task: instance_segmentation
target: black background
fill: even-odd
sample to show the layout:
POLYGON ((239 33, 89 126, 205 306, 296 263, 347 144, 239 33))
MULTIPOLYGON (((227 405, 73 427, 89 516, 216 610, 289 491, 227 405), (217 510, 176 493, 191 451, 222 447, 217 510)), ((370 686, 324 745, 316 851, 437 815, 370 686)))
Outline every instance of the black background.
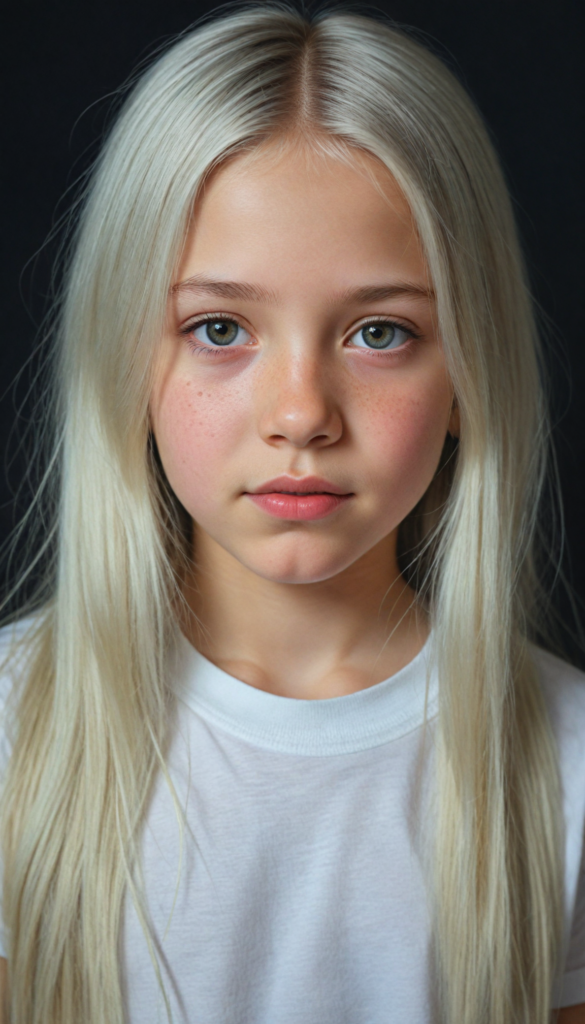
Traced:
MULTIPOLYGON (((583 51, 585 6, 578 0, 543 3, 508 0, 402 0, 379 2, 374 6, 354 4, 351 9, 371 13, 375 9, 416 30, 416 36, 440 54, 470 90, 491 129, 512 192, 534 292, 547 326, 547 354, 553 386, 556 449, 565 508, 566 540, 564 568, 578 597, 585 599, 585 540, 583 535, 585 499, 585 393, 583 200, 580 186, 583 168, 583 51)), ((139 63, 158 46, 218 5, 213 3, 68 0, 64 2, 18 0, 3 31, 5 52, 2 59, 3 215, 2 240, 2 331, 0 347, 0 441, 4 455, 0 494, 0 540, 8 536, 27 499, 13 500, 27 469, 27 448, 18 450, 17 440, 32 410, 25 397, 38 361, 33 349, 48 301, 51 263, 56 254, 56 242, 44 243, 71 199, 77 178, 91 163, 115 101, 111 97, 139 63), (12 382, 29 359, 17 383, 12 382)), ((569 613, 566 599, 560 598, 563 617, 569 613)))

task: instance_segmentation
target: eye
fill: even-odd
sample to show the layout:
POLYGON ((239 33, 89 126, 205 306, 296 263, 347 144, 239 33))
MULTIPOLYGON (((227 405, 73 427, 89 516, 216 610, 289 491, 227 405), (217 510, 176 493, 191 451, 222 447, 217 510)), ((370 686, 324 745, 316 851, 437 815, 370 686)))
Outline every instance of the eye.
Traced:
POLYGON ((234 320, 220 317, 213 317, 187 327, 187 331, 190 337, 208 347, 234 347, 248 343, 250 339, 250 334, 234 320))
POLYGON ((359 348, 367 348, 375 350, 394 350, 404 345, 410 338, 415 336, 413 331, 406 328, 397 323, 390 321, 381 321, 365 324, 349 338, 352 345, 359 348))

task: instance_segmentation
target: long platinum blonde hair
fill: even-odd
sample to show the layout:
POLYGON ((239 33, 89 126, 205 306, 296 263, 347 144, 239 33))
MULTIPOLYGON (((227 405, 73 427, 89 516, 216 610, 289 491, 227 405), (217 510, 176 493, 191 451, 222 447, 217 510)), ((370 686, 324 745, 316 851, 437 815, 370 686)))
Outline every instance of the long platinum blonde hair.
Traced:
POLYGON ((94 170, 70 261, 59 328, 56 454, 60 482, 55 582, 27 640, 30 662, 15 703, 14 746, 2 800, 5 922, 8 929, 11 1024, 123 1024, 118 938, 125 894, 143 907, 137 872, 141 833, 154 775, 164 770, 173 699, 167 665, 176 632, 177 558, 185 546, 184 527, 153 454, 148 413, 154 358, 166 314, 166 303, 198 191, 208 172, 228 157, 290 132, 303 133, 307 144, 365 150, 379 158, 395 176, 412 208, 436 293, 440 329, 461 417, 460 444, 446 453, 435 482, 402 526, 401 556, 433 622, 440 697, 436 737, 436 804, 429 872, 440 1021, 452 1024, 547 1024, 562 934, 563 842, 558 756, 528 643, 534 585, 533 546, 547 435, 534 320, 507 190, 486 129, 464 90, 439 60, 400 31, 365 17, 333 10, 309 22, 287 5, 264 3, 234 11, 183 36, 142 75, 120 112, 94 170))

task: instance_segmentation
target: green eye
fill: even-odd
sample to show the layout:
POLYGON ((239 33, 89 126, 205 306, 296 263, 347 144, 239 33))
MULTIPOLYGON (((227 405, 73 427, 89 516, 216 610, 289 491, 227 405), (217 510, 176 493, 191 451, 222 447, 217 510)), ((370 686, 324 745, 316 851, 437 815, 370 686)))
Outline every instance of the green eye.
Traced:
POLYGON ((361 331, 362 338, 368 347, 379 349, 384 349, 390 347, 395 340, 398 332, 395 325, 387 323, 383 324, 367 324, 361 331))
POLYGON ((380 322, 371 322, 363 326, 353 334, 349 340, 353 347, 365 349, 384 351, 394 350, 402 347, 412 338, 418 337, 415 332, 392 321, 382 321, 380 322))
POLYGON ((234 341, 238 333, 239 325, 233 321, 226 320, 208 321, 205 327, 205 332, 208 340, 214 344, 224 346, 229 344, 234 341))
POLYGON ((238 347, 249 344, 251 338, 249 332, 234 320, 220 317, 212 317, 188 327, 183 331, 194 341, 199 342, 200 349, 205 349, 209 352, 219 348, 238 347))

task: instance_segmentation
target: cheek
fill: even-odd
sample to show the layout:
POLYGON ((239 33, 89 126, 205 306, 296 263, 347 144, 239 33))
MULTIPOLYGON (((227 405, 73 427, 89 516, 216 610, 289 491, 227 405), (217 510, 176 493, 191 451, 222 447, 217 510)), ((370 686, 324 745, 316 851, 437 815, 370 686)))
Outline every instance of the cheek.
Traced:
POLYGON ((193 518, 214 507, 229 463, 233 459, 243 432, 246 416, 242 400, 232 395, 207 390, 193 381, 181 379, 168 382, 152 415, 153 427, 162 464, 173 491, 193 518))
POLYGON ((414 506, 427 489, 435 473, 446 436, 451 400, 449 388, 445 384, 433 388, 392 395, 386 394, 371 402, 367 410, 367 426, 362 435, 369 440, 364 454, 371 467, 371 472, 377 476, 386 503, 392 506, 394 515, 402 519, 414 506))

